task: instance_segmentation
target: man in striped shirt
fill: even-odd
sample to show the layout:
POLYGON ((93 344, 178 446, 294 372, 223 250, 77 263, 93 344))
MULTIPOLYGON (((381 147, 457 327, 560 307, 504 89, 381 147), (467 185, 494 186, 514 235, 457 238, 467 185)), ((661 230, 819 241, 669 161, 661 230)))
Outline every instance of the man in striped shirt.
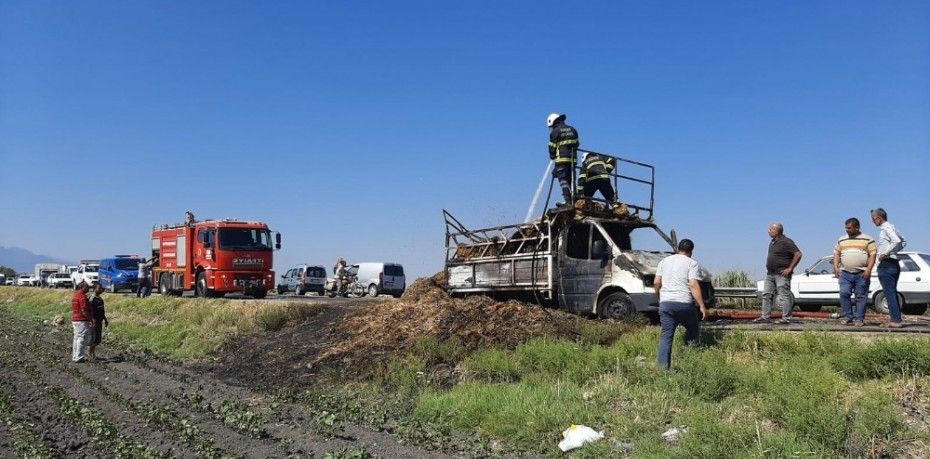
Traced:
POLYGON ((871 273, 875 263, 877 249, 875 241, 869 236, 860 232, 860 221, 856 218, 848 218, 845 223, 846 236, 839 238, 834 250, 834 257, 833 262, 835 275, 839 280, 842 315, 841 323, 847 325, 851 323, 856 326, 863 326, 871 273), (853 316, 851 294, 856 296, 856 308, 853 316))

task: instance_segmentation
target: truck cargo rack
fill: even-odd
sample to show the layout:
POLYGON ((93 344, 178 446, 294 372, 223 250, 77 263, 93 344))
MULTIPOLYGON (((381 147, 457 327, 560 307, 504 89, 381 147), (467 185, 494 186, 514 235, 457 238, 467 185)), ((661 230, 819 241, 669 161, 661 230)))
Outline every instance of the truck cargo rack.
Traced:
MULTIPOLYGON (((604 157, 613 158, 616 162, 616 167, 610 174, 612 185, 616 195, 615 200, 626 205, 632 214, 638 218, 649 221, 653 220, 654 214, 655 167, 649 164, 591 150, 577 149, 579 153, 595 154, 604 157), (631 197, 630 187, 635 187, 641 196, 631 197), (648 190, 648 198, 644 195, 648 190)), ((578 162, 575 166, 575 172, 572 190, 574 200, 583 197, 576 194, 577 179, 580 174, 582 165, 579 157, 578 162)), ((606 205, 607 201, 602 197, 592 197, 586 199, 606 205)), ((549 196, 547 203, 551 200, 552 192, 555 187, 555 177, 551 181, 549 196)))
POLYGON ((553 249, 550 233, 550 220, 546 219, 525 223, 472 230, 468 229, 447 211, 443 210, 446 225, 445 264, 450 286, 457 292, 483 292, 489 289, 501 291, 549 291, 544 297, 551 299, 551 256, 553 249))

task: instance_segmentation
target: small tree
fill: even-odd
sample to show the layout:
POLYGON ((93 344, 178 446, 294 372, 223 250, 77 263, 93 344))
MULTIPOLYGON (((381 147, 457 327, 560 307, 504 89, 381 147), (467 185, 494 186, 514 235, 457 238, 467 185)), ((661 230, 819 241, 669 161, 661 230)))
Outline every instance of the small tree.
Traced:
POLYGON ((15 278, 17 273, 16 272, 13 268, 8 267, 4 266, 0 266, 0 273, 8 278, 15 278))

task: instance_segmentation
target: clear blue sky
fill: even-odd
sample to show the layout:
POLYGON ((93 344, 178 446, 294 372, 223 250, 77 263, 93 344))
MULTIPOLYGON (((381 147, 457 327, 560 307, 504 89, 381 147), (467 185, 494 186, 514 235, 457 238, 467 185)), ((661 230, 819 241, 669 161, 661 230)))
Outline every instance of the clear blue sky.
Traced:
POLYGON ((521 221, 547 161, 545 116, 552 111, 566 112, 585 146, 657 165, 657 221, 696 241, 696 257, 713 270, 737 268, 761 275, 770 221, 781 221, 806 254, 803 267, 830 250, 847 217, 858 216, 874 236, 867 209, 883 205, 915 251, 930 248, 930 2, 819 2, 199 2, 60 2, 3 0, 0 13, 0 244, 71 259, 146 250, 152 224, 179 221, 188 208, 200 217, 260 219, 285 235, 276 268, 303 261, 330 266, 339 254, 353 260, 397 260, 414 276, 442 269, 443 207, 472 227, 521 221))

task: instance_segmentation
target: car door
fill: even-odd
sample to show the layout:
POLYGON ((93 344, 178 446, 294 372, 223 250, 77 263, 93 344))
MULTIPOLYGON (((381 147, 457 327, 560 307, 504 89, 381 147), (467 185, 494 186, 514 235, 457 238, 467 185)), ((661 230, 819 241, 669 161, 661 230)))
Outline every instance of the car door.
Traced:
POLYGON ((819 299, 830 300, 834 302, 839 301, 839 284, 838 280, 834 275, 834 270, 832 262, 832 257, 823 257, 803 274, 796 276, 797 288, 797 292, 794 292, 799 299, 819 299))
POLYGON ((293 268, 287 271, 284 275, 282 281, 283 289, 285 292, 291 290, 292 288, 291 284, 292 274, 294 270, 293 268))
POLYGON ((897 286, 898 291, 907 298, 907 292, 914 292, 925 291, 926 287, 921 286, 926 284, 926 278, 929 273, 922 272, 918 263, 914 260, 910 254, 899 254, 898 257, 901 270, 897 286))
POLYGON ((578 313, 593 312, 596 296, 610 267, 609 261, 602 258, 592 259, 592 244, 597 241, 604 241, 604 237, 596 227, 588 223, 577 222, 572 224, 566 231, 558 259, 559 285, 559 296, 561 305, 567 310, 578 313))

